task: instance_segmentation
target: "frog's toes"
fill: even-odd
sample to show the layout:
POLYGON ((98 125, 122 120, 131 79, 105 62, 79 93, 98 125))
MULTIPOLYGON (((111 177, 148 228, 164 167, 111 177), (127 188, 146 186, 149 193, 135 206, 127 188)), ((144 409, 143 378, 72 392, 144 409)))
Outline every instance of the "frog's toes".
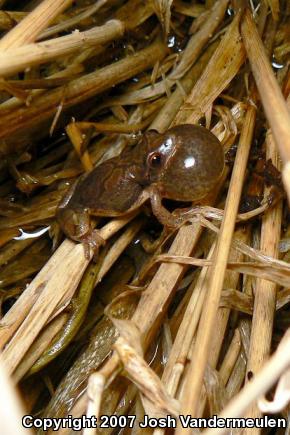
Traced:
POLYGON ((90 260, 91 256, 90 249, 90 244, 86 241, 82 241, 83 246, 84 250, 84 253, 86 260, 90 260))
POLYGON ((101 237, 99 232, 98 230, 94 230, 81 239, 84 247, 85 259, 89 260, 91 256, 91 249, 92 251, 95 259, 98 255, 99 249, 100 247, 105 245, 106 241, 101 237))

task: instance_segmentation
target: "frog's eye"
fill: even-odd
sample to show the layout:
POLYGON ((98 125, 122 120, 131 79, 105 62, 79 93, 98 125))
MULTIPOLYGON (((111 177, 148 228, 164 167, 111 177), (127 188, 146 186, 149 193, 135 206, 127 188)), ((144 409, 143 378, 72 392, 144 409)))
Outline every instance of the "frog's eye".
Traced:
POLYGON ((151 167, 155 168, 159 168, 161 166, 162 162, 162 156, 161 154, 157 152, 154 152, 150 154, 148 158, 148 163, 151 167))

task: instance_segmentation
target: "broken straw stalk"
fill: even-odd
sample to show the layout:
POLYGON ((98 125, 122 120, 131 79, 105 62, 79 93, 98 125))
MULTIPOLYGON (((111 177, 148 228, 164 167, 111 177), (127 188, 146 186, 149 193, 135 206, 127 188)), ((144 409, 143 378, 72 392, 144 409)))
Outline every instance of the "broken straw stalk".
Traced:
MULTIPOLYGON (((105 257, 101 262, 94 284, 95 287, 99 281, 100 283, 104 277, 125 249, 140 230, 143 224, 143 219, 137 219, 132 222, 118 238, 109 250, 105 257)), ((23 376, 32 366, 36 360, 40 357, 44 360, 42 355, 49 346, 51 347, 50 341, 45 348, 41 349, 40 347, 44 347, 43 341, 43 337, 38 338, 33 343, 34 351, 30 348, 13 374, 13 379, 19 381, 23 376)), ((59 304, 52 316, 49 319, 53 318, 57 321, 53 323, 54 335, 61 330, 62 326, 61 316, 57 316, 58 313, 64 310, 66 304, 64 302, 59 304), (59 318, 59 324, 55 325, 59 318)), ((38 361, 38 371, 41 367, 40 363, 38 361)), ((47 327, 43 331, 45 337, 47 327)), ((114 234, 111 232, 110 237, 114 234)), ((68 300, 71 299, 69 295, 68 300)))
POLYGON ((118 20, 110 20, 102 26, 96 27, 83 32, 74 32, 70 35, 65 36, 42 42, 27 45, 23 45, 17 48, 13 48, 2 51, 0 50, 0 73, 2 77, 7 76, 22 71, 27 68, 53 60, 57 58, 71 54, 81 49, 85 49, 105 43, 123 36, 124 32, 124 26, 122 22, 118 20))
POLYGON ((283 163, 282 174, 286 192, 290 202, 290 115, 284 98, 278 83, 272 69, 265 51, 263 44, 259 35, 252 17, 250 11, 246 10, 244 18, 241 27, 241 31, 244 43, 258 90, 259 94, 268 122, 270 126, 283 163))
MULTIPOLYGON (((70 300, 89 262, 84 256, 83 251, 83 246, 66 240, 55 253, 5 316, 0 323, 5 326, 0 332, 0 342, 2 348, 6 343, 12 337, 2 353, 2 357, 9 373, 13 372, 29 348, 44 325, 58 305, 64 305, 63 299, 70 300), (70 270, 69 278, 63 274, 63 270, 70 270), (60 288, 56 296, 55 288, 60 288), (13 337, 12 336, 17 329, 17 331, 13 337)), ((111 222, 100 230, 100 236, 106 240, 121 228, 135 216, 133 215, 128 218, 118 219, 111 222)))
POLYGON ((51 23, 56 16, 62 12, 74 2, 71 0, 44 0, 16 26, 5 35, 2 38, 0 42, 0 50, 4 51, 10 48, 15 48, 34 41, 41 32, 44 29, 51 23))
MULTIPOLYGON (((276 302, 277 284, 261 279, 257 279, 254 302, 254 309, 252 321, 251 340, 247 368, 247 372, 251 372, 254 376, 261 368, 266 360, 269 356, 271 348, 274 317, 276 308, 276 302)), ((276 258, 278 258, 282 216, 282 200, 277 205, 266 213, 263 217, 261 231, 261 244, 260 249, 266 255, 276 258)), ((279 167, 279 161, 276 147, 274 143, 271 133, 266 138, 267 159, 271 159, 274 165, 279 167)), ((246 417, 256 417, 261 416, 260 410, 254 405, 246 417)), ((253 433, 255 429, 250 432, 253 433)))
MULTIPOLYGON (((271 67, 261 40, 250 13, 248 10, 242 23, 241 30, 247 52, 263 106, 284 164, 283 173, 283 179, 288 197, 290 201, 290 180, 289 176, 290 160, 290 118, 287 106, 271 67)), ((269 355, 272 341, 272 333, 276 301, 277 285, 259 278, 256 285, 254 309, 252 324, 251 339, 248 359, 247 370, 255 376, 262 366, 269 355)), ((280 239, 282 212, 282 202, 264 216, 261 231, 261 249, 265 254, 278 258, 278 244, 280 239)), ((272 134, 268 134, 266 142, 267 158, 272 160, 275 165, 279 166, 278 156, 272 134)), ((247 417, 257 417, 262 414, 254 403, 248 412, 247 417)), ((244 433, 260 433, 259 429, 247 429, 244 433)))
MULTIPOLYGON (((218 417, 222 419, 243 417, 251 404, 264 394, 275 384, 282 374, 286 372, 290 365, 290 329, 288 329, 282 339, 276 351, 265 364, 263 368, 258 372, 253 380, 249 381, 246 385, 230 402, 220 414, 218 417)), ((222 435, 227 433, 228 429, 224 428, 217 428, 213 429, 208 429, 204 431, 204 435, 211 435, 215 434, 222 435)))
POLYGON ((110 87, 122 82, 151 67, 158 61, 164 58, 166 54, 166 49, 163 43, 159 39, 147 47, 121 60, 106 66, 92 73, 84 75, 70 82, 64 88, 59 88, 48 92, 34 100, 34 104, 28 107, 22 107, 17 109, 2 116, 0 122, 0 137, 7 138, 13 133, 20 132, 23 134, 28 130, 42 121, 47 120, 54 115, 58 106, 62 103, 63 109, 80 103, 110 88, 110 87))

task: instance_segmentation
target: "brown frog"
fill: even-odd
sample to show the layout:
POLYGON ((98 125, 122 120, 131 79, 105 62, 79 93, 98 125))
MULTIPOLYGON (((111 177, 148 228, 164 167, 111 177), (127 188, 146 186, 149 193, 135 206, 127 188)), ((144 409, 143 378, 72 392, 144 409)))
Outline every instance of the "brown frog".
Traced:
POLYGON ((162 206, 162 198, 167 198, 171 200, 197 202, 206 196, 213 188, 220 178, 224 167, 224 154, 222 146, 218 139, 205 128, 188 124, 183 124, 169 129, 164 133, 159 133, 153 129, 146 132, 134 148, 127 149, 119 156, 108 160, 96 167, 89 173, 81 177, 63 198, 57 212, 58 220, 64 233, 70 238, 91 247, 95 250, 103 243, 103 239, 99 236, 98 231, 93 229, 91 225, 90 216, 103 216, 110 217, 126 215, 140 207, 146 200, 150 199, 153 212, 162 224, 168 227, 174 227, 180 224, 180 214, 172 214, 162 206))

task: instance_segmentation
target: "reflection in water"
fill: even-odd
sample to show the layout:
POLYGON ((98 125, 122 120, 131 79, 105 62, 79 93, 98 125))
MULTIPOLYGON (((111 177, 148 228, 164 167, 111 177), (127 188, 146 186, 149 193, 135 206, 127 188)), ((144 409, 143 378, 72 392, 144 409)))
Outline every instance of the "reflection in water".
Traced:
POLYGON ((28 233, 23 230, 20 228, 19 230, 21 234, 19 235, 21 236, 14 237, 14 240, 25 240, 31 238, 36 238, 41 236, 45 233, 50 229, 50 225, 46 227, 42 228, 32 233, 28 233))

